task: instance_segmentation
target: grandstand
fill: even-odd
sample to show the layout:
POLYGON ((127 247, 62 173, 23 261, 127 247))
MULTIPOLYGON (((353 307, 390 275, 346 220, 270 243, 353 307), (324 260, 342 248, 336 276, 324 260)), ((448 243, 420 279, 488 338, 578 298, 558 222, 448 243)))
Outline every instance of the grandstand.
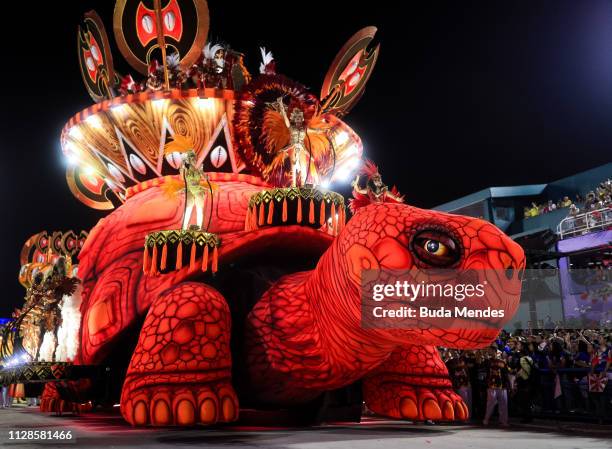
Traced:
POLYGON ((612 296, 610 288, 612 284, 612 203, 609 198, 612 191, 612 162, 550 183, 505 187, 491 187, 435 207, 436 210, 482 218, 491 222, 503 230, 524 248, 527 258, 528 275, 524 284, 521 305, 513 323, 509 323, 508 327, 541 327, 544 322, 554 322, 566 327, 601 327, 612 328, 612 296))

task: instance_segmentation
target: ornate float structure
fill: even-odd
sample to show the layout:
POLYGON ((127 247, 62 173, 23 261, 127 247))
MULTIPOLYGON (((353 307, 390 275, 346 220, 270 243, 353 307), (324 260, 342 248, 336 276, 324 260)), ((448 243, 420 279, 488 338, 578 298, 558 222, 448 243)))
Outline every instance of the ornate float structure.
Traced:
MULTIPOLYGON (((363 329, 359 322, 360 278, 362 269, 407 269, 418 266, 467 268, 478 259, 489 267, 519 270, 525 264, 522 250, 494 226, 480 220, 421 210, 405 205, 397 190, 387 188, 373 163, 362 165, 362 141, 343 119, 360 98, 377 59, 379 47, 372 44, 376 29, 368 26, 355 34, 342 48, 331 65, 318 96, 278 72, 271 53, 262 48, 258 75, 247 72, 243 55, 224 43, 207 42, 208 10, 205 0, 118 0, 112 26, 121 54, 144 78, 141 82, 115 71, 103 22, 94 11, 87 13, 78 33, 78 52, 84 82, 95 104, 71 117, 61 133, 62 150, 70 163, 66 175, 71 192, 88 207, 111 210, 90 232, 79 255, 79 312, 78 347, 73 366, 106 366, 115 374, 114 395, 120 399, 122 416, 133 425, 194 425, 236 421, 242 407, 282 410, 311 422, 326 402, 321 398, 349 389, 359 393, 340 405, 353 406, 353 418, 360 418, 362 397, 370 411, 392 418, 449 420, 467 420, 467 407, 454 392, 435 346, 473 347, 485 345, 495 337, 496 330, 440 332, 430 329, 396 331, 363 329), (335 183, 349 180, 359 171, 368 178, 365 187, 353 181, 352 219, 343 196, 328 189, 335 183)), ((43 411, 71 410, 70 402, 96 401, 90 382, 47 383, 41 407, 43 411)))

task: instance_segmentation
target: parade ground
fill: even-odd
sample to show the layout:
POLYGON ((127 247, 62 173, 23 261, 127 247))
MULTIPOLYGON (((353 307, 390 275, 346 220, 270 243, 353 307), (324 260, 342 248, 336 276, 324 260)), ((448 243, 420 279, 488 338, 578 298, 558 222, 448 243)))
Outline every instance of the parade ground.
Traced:
POLYGON ((528 425, 513 424, 509 428, 483 427, 468 425, 428 425, 403 422, 368 419, 359 424, 345 424, 341 423, 305 428, 271 428, 236 426, 226 426, 214 428, 197 427, 190 429, 162 428, 133 429, 117 414, 95 414, 55 416, 38 412, 35 408, 14 407, 10 409, 0 409, 0 444, 4 447, 63 447, 76 444, 80 447, 130 448, 135 447, 151 448, 184 447, 226 448, 231 447, 254 448, 310 448, 349 449, 424 448, 453 449, 459 448, 490 449, 545 449, 603 449, 612 448, 612 426, 538 420, 528 425), (15 439, 16 431, 36 431, 70 432, 71 439, 36 441, 29 439, 15 439))

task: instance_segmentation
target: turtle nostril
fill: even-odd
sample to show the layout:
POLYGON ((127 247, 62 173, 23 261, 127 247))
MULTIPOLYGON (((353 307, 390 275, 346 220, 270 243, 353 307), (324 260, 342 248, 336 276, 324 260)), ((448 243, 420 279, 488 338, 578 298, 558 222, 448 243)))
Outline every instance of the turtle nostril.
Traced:
POLYGON ((508 280, 512 279, 514 275, 514 270, 516 267, 513 258, 509 254, 505 252, 500 252, 499 256, 502 266, 505 271, 505 275, 508 280))

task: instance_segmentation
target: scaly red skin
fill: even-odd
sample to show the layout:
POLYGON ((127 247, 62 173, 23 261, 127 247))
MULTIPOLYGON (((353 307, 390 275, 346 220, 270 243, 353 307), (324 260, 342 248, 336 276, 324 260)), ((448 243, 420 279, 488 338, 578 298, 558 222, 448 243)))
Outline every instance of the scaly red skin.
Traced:
MULTIPOLYGON (((417 262, 409 247, 410 238, 416 231, 426 228, 444 229, 458 237, 463 248, 463 254, 457 270, 472 268, 521 270, 524 266, 524 254, 520 247, 491 224, 482 220, 418 209, 404 205, 380 204, 360 209, 323 257, 314 271, 285 276, 268 291, 250 314, 246 339, 250 349, 248 366, 261 401, 285 404, 295 404, 314 398, 323 391, 338 388, 363 378, 366 405, 378 414, 395 418, 448 420, 467 419, 467 407, 452 390, 447 371, 434 345, 458 348, 482 347, 494 339, 497 333, 495 329, 470 330, 450 329, 445 331, 425 329, 394 330, 361 328, 360 275, 362 269, 408 270, 416 266, 417 262)), ((513 313, 518 304, 491 304, 513 313)))
MULTIPOLYGON (((463 348, 483 346, 495 337, 496 331, 365 330, 360 326, 359 281, 362 268, 408 269, 416 263, 408 245, 411 235, 420 227, 433 224, 447 228, 460 238, 464 254, 460 267, 501 268, 520 268, 524 263, 522 250, 493 226, 481 220, 417 209, 406 205, 385 204, 368 206, 358 211, 312 271, 287 275, 274 284, 253 309, 247 321, 248 363, 254 389, 262 402, 299 404, 329 390, 363 379, 365 399, 371 410, 388 417, 419 419, 466 419, 465 406, 450 389, 447 372, 433 345, 463 348)), ((184 283, 190 278, 187 269, 159 277, 142 276, 142 243, 147 232, 180 226, 183 202, 169 201, 157 186, 138 194, 95 226, 81 255, 80 275, 84 282, 79 363, 98 364, 120 340, 120 333, 140 316, 147 314, 122 393, 122 414, 133 425, 185 425, 236 420, 238 405, 229 377, 231 358, 228 347, 230 321, 226 303, 221 294, 205 284, 184 283), (206 322, 219 326, 220 333, 208 336, 206 322), (165 323, 175 318, 170 330, 165 323), (186 333, 195 337, 187 340, 186 333)), ((264 231, 242 232, 248 197, 262 187, 244 182, 221 183, 211 230, 222 234, 223 243, 220 253, 220 270, 233 252, 237 258, 245 253, 241 246, 253 244, 253 236, 264 231)), ((321 247, 330 244, 322 237, 316 240, 321 247)), ((518 305, 502 305, 510 312, 518 305)))
POLYGON ((129 366, 122 393, 121 408, 124 418, 133 425, 148 425, 164 426, 173 425, 188 426, 197 423, 210 424, 233 421, 237 418, 238 400, 231 384, 231 354, 229 344, 231 327, 229 310, 224 298, 215 290, 199 283, 182 283, 172 288, 154 301, 145 320, 136 349, 129 366))
MULTIPOLYGON (((81 341, 79 361, 84 364, 98 364, 104 359, 117 341, 116 337, 139 317, 146 313, 150 305, 161 293, 185 280, 188 274, 184 271, 157 277, 145 276, 142 271, 142 254, 144 238, 148 233, 164 229, 178 229, 181 225, 184 205, 182 195, 170 199, 160 187, 153 187, 127 200, 125 204, 100 221, 92 230, 79 257, 79 277, 83 280, 81 341)), ((211 223, 211 231, 222 235, 243 230, 246 210, 250 196, 261 190, 262 186, 237 180, 230 182, 218 182, 219 190, 215 196, 214 211, 211 223)))

